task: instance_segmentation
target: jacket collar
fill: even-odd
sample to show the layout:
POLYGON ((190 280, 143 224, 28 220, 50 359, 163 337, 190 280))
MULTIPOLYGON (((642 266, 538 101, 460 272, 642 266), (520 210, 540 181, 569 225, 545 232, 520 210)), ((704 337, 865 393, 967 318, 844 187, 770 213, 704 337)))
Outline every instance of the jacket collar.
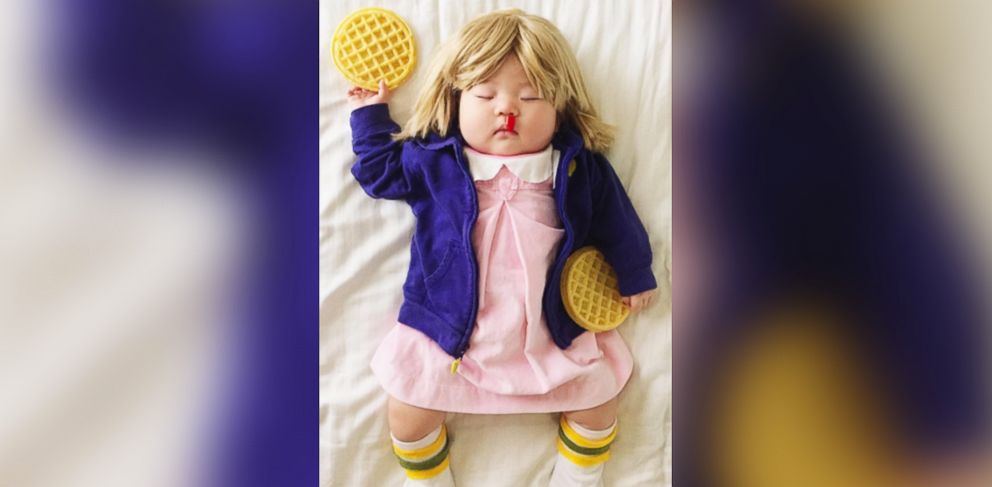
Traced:
POLYGON ((560 128, 556 133, 552 139, 552 146, 563 154, 576 152, 583 147, 584 142, 580 134, 571 125, 567 125, 560 128))
POLYGON ((442 136, 435 132, 430 132, 426 137, 413 139, 419 146, 427 150, 437 150, 444 147, 454 145, 460 147, 464 146, 464 141, 458 129, 454 127, 448 131, 448 136, 442 136))

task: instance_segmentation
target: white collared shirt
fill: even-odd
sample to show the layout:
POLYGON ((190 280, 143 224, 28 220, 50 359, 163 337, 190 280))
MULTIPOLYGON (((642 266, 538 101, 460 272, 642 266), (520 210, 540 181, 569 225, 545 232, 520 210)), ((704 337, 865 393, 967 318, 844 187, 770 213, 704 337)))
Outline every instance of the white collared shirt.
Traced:
POLYGON ((465 149, 470 171, 474 181, 487 180, 494 178, 504 164, 509 171, 522 180, 532 183, 540 183, 552 178, 552 187, 554 187, 560 153, 550 145, 541 152, 511 156, 501 156, 486 154, 479 152, 467 147, 465 149))

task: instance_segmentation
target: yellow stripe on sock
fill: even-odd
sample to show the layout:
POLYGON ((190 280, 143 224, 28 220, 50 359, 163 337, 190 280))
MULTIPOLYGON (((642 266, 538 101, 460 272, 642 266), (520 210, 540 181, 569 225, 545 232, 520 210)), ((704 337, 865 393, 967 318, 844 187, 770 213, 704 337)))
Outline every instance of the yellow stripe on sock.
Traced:
POLYGON ((572 451, 559 440, 557 444, 558 451, 570 461, 575 464, 581 467, 589 467, 597 465, 608 460, 610 456, 610 452, 608 451, 600 455, 592 456, 581 455, 572 451))
POLYGON ((614 426, 613 430, 607 437, 600 440, 591 440, 584 437, 572 429, 563 415, 560 420, 560 425, 567 436, 575 443, 580 446, 587 448, 599 448, 609 445, 615 438, 617 431, 617 427, 614 426))
POLYGON ((447 456, 439 465, 429 470, 418 471, 414 470, 406 470, 406 474, 408 478, 416 480, 422 480, 432 478, 438 475, 446 469, 449 465, 449 459, 447 456))
POLYGON ((433 443, 423 448, 412 450, 405 450, 400 448, 394 444, 393 447, 395 453, 405 459, 414 460, 430 457, 437 453, 443 446, 446 439, 446 428, 442 423, 441 432, 433 443))

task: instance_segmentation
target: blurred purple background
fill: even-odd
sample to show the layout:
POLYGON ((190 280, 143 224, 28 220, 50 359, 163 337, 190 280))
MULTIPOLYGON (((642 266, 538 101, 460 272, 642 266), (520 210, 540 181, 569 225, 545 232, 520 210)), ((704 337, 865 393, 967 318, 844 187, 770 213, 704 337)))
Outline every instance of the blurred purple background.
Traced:
MULTIPOLYGON (((988 236, 988 152, 969 152, 985 143, 983 137, 948 137, 946 108, 962 101, 954 127, 990 105, 988 92, 954 92, 960 76, 987 79, 989 63, 969 65, 979 45, 967 18, 984 13, 973 3, 798 1, 684 1, 675 4, 675 177, 674 254, 678 271, 674 280, 675 394, 675 485, 837 485, 823 479, 823 471, 806 471, 779 458, 779 470, 795 470, 792 483, 729 481, 723 467, 755 455, 710 426, 728 395, 726 388, 751 350, 763 350, 769 336, 768 317, 789 309, 830 317, 831 334, 842 337, 851 355, 836 355, 830 367, 839 369, 857 362, 856 373, 882 401, 881 420, 876 431, 894 430, 894 452, 921 485, 988 485, 990 464, 989 335, 990 250, 988 236), (942 481, 926 480, 936 470, 942 481)), ((825 440, 797 432, 793 450, 825 440)), ((764 403, 781 405, 794 391, 776 390, 764 403)), ((819 384, 810 378, 806 395, 820 398, 819 384)), ((756 451, 769 437, 757 435, 748 449, 756 451)))
POLYGON ((317 4, 301 2, 203 2, 86 0, 12 3, 5 21, 3 93, 7 106, 4 143, 8 155, 0 170, 0 192, 5 203, 0 251, 4 277, 0 277, 0 396, 0 485, 314 485, 317 481, 317 4))

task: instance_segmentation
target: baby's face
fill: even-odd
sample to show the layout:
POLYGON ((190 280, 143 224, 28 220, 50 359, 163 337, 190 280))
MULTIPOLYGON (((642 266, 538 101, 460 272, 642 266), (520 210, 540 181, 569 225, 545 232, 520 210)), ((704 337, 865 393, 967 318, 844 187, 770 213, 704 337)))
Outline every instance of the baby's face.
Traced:
POLYGON ((516 56, 511 54, 491 77, 462 93, 459 104, 459 128, 468 145, 479 152, 497 155, 515 155, 541 151, 549 145, 556 126, 556 111, 550 102, 538 97, 538 92, 528 81, 522 66, 516 56), (512 130, 508 130, 507 122, 511 114, 515 119, 512 130))

